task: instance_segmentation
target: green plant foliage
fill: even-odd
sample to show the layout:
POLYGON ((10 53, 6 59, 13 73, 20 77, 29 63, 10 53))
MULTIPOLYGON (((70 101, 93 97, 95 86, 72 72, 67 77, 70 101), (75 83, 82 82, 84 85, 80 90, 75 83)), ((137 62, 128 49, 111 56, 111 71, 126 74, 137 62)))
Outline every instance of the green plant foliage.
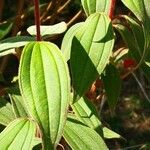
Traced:
POLYGON ((85 26, 82 26, 75 35, 73 39, 71 53, 71 60, 70 58, 71 69, 73 81, 74 95, 74 101, 80 98, 86 91, 93 82, 103 71, 106 65, 109 61, 110 55, 111 55, 114 44, 114 34, 113 32, 111 23, 108 17, 104 15, 99 13, 97 13, 90 15, 90 16, 85 22, 85 26))
POLYGON ((96 12, 105 12, 107 15, 110 9, 111 0, 81 0, 82 4, 82 5, 87 16, 88 16, 96 12))
POLYGON ((102 130, 102 125, 98 116, 98 115, 97 111, 95 107, 90 100, 89 100, 85 97, 81 97, 77 102, 72 105, 72 108, 75 113, 75 114, 81 122, 93 129, 97 131, 97 134, 98 132, 101 136, 103 135, 102 130))
POLYGON ((148 0, 122 0, 122 1, 135 15, 141 22, 143 26, 142 26, 143 28, 145 41, 144 54, 145 55, 148 50, 150 46, 150 31, 149 27, 150 21, 150 1, 148 0))
POLYGON ((0 98, 0 124, 4 125, 5 126, 11 122, 11 121, 15 119, 15 116, 13 111, 12 106, 9 102, 2 98, 0 98))
POLYGON ((100 149, 102 150, 106 150, 108 149, 102 138, 92 129, 86 126, 77 120, 73 117, 69 116, 67 121, 66 124, 63 135, 65 139, 70 146, 73 150, 86 150, 84 149, 91 150, 96 150, 100 149))
POLYGON ((15 37, 11 37, 0 41, 0 56, 3 55, 5 55, 3 54, 5 51, 5 54, 6 54, 12 53, 12 48, 14 53, 14 49, 20 47, 24 46, 28 43, 32 41, 35 41, 35 38, 28 36, 17 36, 15 37), (6 50, 8 52, 6 53, 6 50))
POLYGON ((135 15, 139 20, 145 22, 146 20, 146 18, 150 16, 149 4, 150 4, 149 0, 139 0, 141 1, 137 0, 122 0, 122 1, 135 15))
POLYGON ((111 64, 107 65, 107 66, 103 75, 102 74, 102 79, 104 84, 105 92, 106 90, 107 100, 109 105, 112 110, 114 110, 118 101, 119 95, 120 95, 121 87, 121 82, 120 75, 118 71, 114 65, 111 64))
POLYGON ((149 81, 150 72, 150 68, 145 65, 144 61, 150 61, 150 53, 148 49, 144 55, 145 44, 144 33, 141 26, 133 19, 132 18, 127 16, 122 16, 128 21, 130 28, 125 26, 125 25, 120 24, 116 24, 114 27, 118 30, 122 37, 125 43, 128 47, 129 49, 129 53, 128 51, 129 56, 134 58, 138 63, 141 61, 141 63, 140 67, 143 71, 149 81))
POLYGON ((38 147, 38 150, 41 149, 42 145, 41 147, 42 141, 42 139, 37 137, 34 138, 33 147, 34 147, 33 150, 37 149, 35 148, 38 147))
POLYGON ((75 113, 75 116, 76 114, 78 120, 92 129, 93 129, 101 136, 107 139, 117 138, 121 138, 121 136, 113 131, 107 128, 108 127, 103 127, 103 126, 98 115, 98 113, 95 107, 90 100, 89 100, 85 97, 81 97, 77 102, 72 105, 72 108, 75 113))
POLYGON ((149 68, 150 66, 150 62, 145 62, 145 63, 149 68))
POLYGON ((68 30, 63 39, 61 47, 61 50, 64 56, 64 57, 66 60, 67 62, 70 58, 70 54, 71 52, 72 42, 73 38, 78 31, 81 26, 84 26, 84 22, 79 22, 81 23, 78 23, 74 25, 68 30))
POLYGON ((31 150, 33 146, 34 137, 35 137, 36 126, 35 122, 32 121, 27 119, 16 119, 7 126, 0 134, 0 146, 1 150, 7 150, 5 149, 16 150, 31 150))
POLYGON ((43 137, 44 149, 54 149, 57 145, 62 135, 62 132, 66 121, 67 115, 67 109, 69 104, 70 98, 70 80, 67 65, 64 60, 60 51, 57 46, 51 43, 47 42, 32 42, 25 47, 22 54, 19 72, 19 80, 20 88, 24 101, 26 102, 27 108, 32 117, 37 121, 42 131, 43 137))
MULTIPOLYGON (((60 23, 53 25, 46 25, 48 26, 41 25, 40 28, 41 32, 41 36, 44 38, 45 37, 50 37, 55 35, 58 34, 65 32, 67 28, 67 26, 65 22, 60 22, 60 23)), ((28 31, 30 35, 36 35, 36 26, 34 25, 35 26, 31 26, 26 30, 28 31)))
POLYGON ((115 132, 111 130, 106 127, 103 127, 104 138, 108 139, 121 138, 121 136, 115 132))
POLYGON ((0 40, 4 38, 10 31, 13 25, 13 23, 7 22, 5 23, 1 23, 0 26, 0 40))
POLYGON ((11 101, 15 114, 16 118, 23 117, 28 117, 29 116, 25 107, 24 101, 23 100, 21 96, 22 95, 18 95, 12 94, 10 96, 11 101))

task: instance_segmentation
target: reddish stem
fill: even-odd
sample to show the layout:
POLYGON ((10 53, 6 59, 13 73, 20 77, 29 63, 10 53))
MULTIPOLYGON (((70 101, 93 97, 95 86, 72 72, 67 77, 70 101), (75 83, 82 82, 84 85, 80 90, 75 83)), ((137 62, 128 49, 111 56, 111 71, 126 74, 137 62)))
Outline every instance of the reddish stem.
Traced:
POLYGON ((116 1, 117 0, 111 0, 111 3, 109 13, 109 18, 112 20, 114 16, 114 12, 116 1))
POLYGON ((39 0, 34 0, 34 12, 35 18, 36 32, 36 39, 37 41, 41 41, 40 27, 40 13, 39 4, 39 0))

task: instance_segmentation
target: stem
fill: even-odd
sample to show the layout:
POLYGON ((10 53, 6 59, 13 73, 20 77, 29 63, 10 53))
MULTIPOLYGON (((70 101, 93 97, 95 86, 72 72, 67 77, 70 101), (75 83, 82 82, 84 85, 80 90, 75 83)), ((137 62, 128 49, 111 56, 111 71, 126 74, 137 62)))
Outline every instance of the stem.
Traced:
POLYGON ((145 97, 150 104, 150 100, 145 90, 137 77, 134 73, 133 71, 132 73, 133 77, 134 77, 138 84, 145 97))
POLYGON ((40 13, 39 4, 39 0, 34 0, 34 12, 35 18, 36 32, 36 41, 41 41, 40 27, 40 13))
POLYGON ((111 3, 109 13, 109 18, 112 20, 114 16, 114 12, 116 1, 117 0, 111 0, 111 3))

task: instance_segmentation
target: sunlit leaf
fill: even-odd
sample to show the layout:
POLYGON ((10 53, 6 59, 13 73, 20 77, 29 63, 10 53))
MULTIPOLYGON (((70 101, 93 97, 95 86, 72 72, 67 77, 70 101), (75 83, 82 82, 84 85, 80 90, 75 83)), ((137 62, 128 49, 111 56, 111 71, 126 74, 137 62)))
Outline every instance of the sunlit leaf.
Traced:
POLYGON ((3 23, 1 23, 0 26, 0 40, 6 36, 10 31, 12 27, 13 23, 7 22, 3 23))
POLYGON ((73 38, 75 35, 77 31, 78 33, 79 28, 84 25, 84 22, 80 22, 82 23, 78 23, 74 25, 68 30, 63 39, 61 47, 61 50, 67 62, 70 58, 71 49, 73 38))
POLYGON ((95 107, 90 100, 89 100, 85 97, 81 97, 76 103, 72 104, 73 112, 74 110, 75 114, 81 122, 93 129, 97 131, 101 136, 102 134, 102 125, 100 121, 100 117, 99 119, 97 111, 95 107))
POLYGON ((19 95, 11 94, 10 97, 11 101, 15 114, 15 115, 17 118, 22 117, 28 117, 29 116, 25 107, 25 105, 21 95, 19 95))
POLYGON ((3 56, 5 51, 6 54, 12 53, 12 49, 13 51, 15 47, 16 48, 21 47, 25 45, 31 41, 35 41, 36 40, 32 37, 28 36, 18 36, 14 37, 11 37, 4 40, 1 40, 0 43, 0 54, 1 56, 1 52, 3 56))
POLYGON ((92 129, 86 126, 77 120, 73 117, 69 116, 67 121, 65 127, 63 135, 65 139, 72 149, 77 150, 100 150, 98 149, 104 150, 108 150, 108 149, 104 141, 99 135, 97 132, 92 129))
POLYGON ((82 4, 83 7, 85 12, 86 12, 87 16, 89 16, 89 15, 94 13, 97 12, 105 12, 107 15, 110 9, 111 0, 81 0, 82 4))
POLYGON ((12 106, 9 102, 2 98, 0 98, 0 124, 1 124, 5 126, 15 119, 15 116, 13 111, 12 106))
POLYGON ((67 115, 67 111, 70 99, 70 82, 69 73, 66 62, 65 62, 61 53, 57 46, 51 43, 47 42, 32 42, 25 47, 22 54, 19 72, 19 80, 21 92, 24 100, 27 106, 27 108, 32 117, 37 121, 42 131, 44 147, 46 149, 54 149, 58 143, 62 135, 63 129, 66 121, 67 115))
POLYGON ((70 58, 71 69, 73 81, 74 95, 74 100, 79 99, 87 90, 93 82, 103 71, 106 65, 109 61, 109 59, 111 55, 114 44, 114 34, 113 32, 111 23, 108 17, 104 15, 99 13, 97 13, 90 15, 90 16, 85 22, 85 26, 82 26, 75 35, 73 39, 72 47, 71 52, 71 60, 70 58))
POLYGON ((0 146, 1 150, 7 150, 5 149, 16 150, 31 150, 33 146, 33 141, 35 136, 36 126, 35 122, 32 121, 27 119, 16 119, 7 126, 0 134, 0 146))
POLYGON ((121 136, 115 132, 111 130, 106 127, 103 127, 104 138, 108 139, 121 138, 121 136))
POLYGON ((145 63, 149 68, 150 66, 150 62, 145 61, 145 63))

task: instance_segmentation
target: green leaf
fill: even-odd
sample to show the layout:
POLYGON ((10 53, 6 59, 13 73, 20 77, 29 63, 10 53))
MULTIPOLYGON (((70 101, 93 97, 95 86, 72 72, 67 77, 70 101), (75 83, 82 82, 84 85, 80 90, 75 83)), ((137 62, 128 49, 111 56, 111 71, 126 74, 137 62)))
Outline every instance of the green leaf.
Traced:
MULTIPOLYGON (((58 34, 65 32, 67 28, 67 26, 65 22, 60 22, 60 23, 53 25, 48 25, 46 26, 42 25, 40 26, 41 34, 42 37, 50 37, 55 35, 58 34)), ((30 35, 36 35, 36 26, 34 25, 32 26, 30 26, 27 30, 30 35)))
POLYGON ((121 89, 121 81, 119 73, 117 69, 113 65, 109 64, 110 65, 107 65, 105 72, 102 76, 102 79, 104 84, 105 92, 106 90, 107 100, 109 105, 112 110, 115 109, 115 108, 117 104, 121 89))
POLYGON ((141 1, 137 0, 122 0, 122 1, 135 15, 140 21, 145 22, 148 17, 150 17, 150 8, 149 10, 150 6, 150 1, 148 0, 139 0, 141 1))
POLYGON ((103 127, 104 138, 108 139, 121 138, 121 136, 115 132, 111 130, 106 127, 103 127))
POLYGON ((145 61, 145 63, 149 68, 150 66, 150 62, 145 61))
POLYGON ((1 23, 0 26, 0 40, 6 36, 10 31, 12 27, 13 23, 7 22, 3 23, 1 23))
POLYGON ((0 146, 2 150, 10 149, 11 150, 30 150, 32 149, 34 136, 35 136, 36 126, 35 122, 32 121, 27 119, 16 119, 7 126, 0 134, 0 146))
POLYGON ((24 46, 25 45, 31 41, 35 41, 36 40, 32 37, 28 36, 18 36, 14 37, 8 38, 4 40, 1 40, 0 43, 0 54, 5 51, 10 51, 10 53, 12 53, 12 49, 24 46))
POLYGON ((71 49, 73 38, 79 29, 80 27, 84 25, 84 22, 80 22, 82 23, 77 23, 70 28, 65 35, 62 42, 61 48, 62 54, 63 52, 64 57, 66 60, 67 62, 70 58, 71 49))
POLYGON ((27 111, 25 107, 25 105, 21 95, 10 94, 9 96, 10 96, 11 101, 15 114, 16 118, 23 117, 28 117, 29 116, 27 111))
POLYGON ((130 28, 125 26, 126 25, 116 24, 114 27, 118 30, 127 46, 128 46, 129 50, 129 55, 133 57, 137 62, 140 62, 142 58, 143 59, 141 63, 140 67, 143 71, 149 81, 150 72, 150 68, 148 68, 146 64, 143 62, 148 61, 150 61, 150 54, 149 49, 146 50, 146 54, 144 51, 145 51, 145 44, 144 33, 141 26, 134 20, 131 18, 127 16, 124 16, 124 18, 128 21, 130 28))
POLYGON ((87 16, 91 15, 92 14, 98 12, 106 12, 104 13, 108 14, 110 9, 111 0, 81 0, 83 8, 87 16))
POLYGON ((27 108, 32 117, 37 121, 42 131, 44 145, 44 149, 54 149, 57 145, 62 135, 63 129, 66 121, 67 115, 67 111, 70 99, 70 83, 69 72, 67 67, 67 63, 65 62, 61 53, 57 46, 52 43, 46 42, 31 42, 24 48, 21 60, 19 71, 19 82, 22 96, 27 106, 27 108))
POLYGON ((65 139, 70 146, 73 150, 106 150, 108 149, 103 139, 92 129, 86 126, 77 120, 70 116, 67 121, 66 124, 63 135, 65 139))
POLYGON ((132 57, 134 57, 137 62, 139 62, 141 57, 142 57, 141 49, 139 52, 139 48, 136 41, 137 41, 136 37, 134 37, 134 36, 130 30, 129 28, 125 27, 125 26, 120 24, 116 24, 115 27, 119 32, 121 35, 125 43, 129 49, 129 53, 130 53, 132 57))
POLYGON ((70 58, 71 69, 73 81, 74 95, 74 100, 78 100, 87 90, 93 82, 103 71, 106 65, 109 61, 109 59, 111 55, 114 44, 114 35, 112 27, 112 25, 109 18, 108 17, 104 15, 99 13, 97 13, 90 15, 90 16, 85 22, 85 26, 82 26, 75 35, 73 39, 72 47, 71 52, 71 60, 70 58))
POLYGON ((4 125, 5 126, 11 122, 11 121, 15 119, 15 116, 13 111, 12 106, 9 102, 2 98, 0 98, 0 124, 4 125))
POLYGON ((75 113, 75 114, 82 123, 83 123, 89 127, 97 131, 97 133, 100 133, 98 134, 103 135, 102 132, 102 127, 101 127, 102 125, 99 118, 97 111, 95 107, 90 100, 89 100, 85 97, 81 97, 77 102, 72 105, 72 108, 75 113))
POLYGON ((42 139, 37 137, 34 138, 33 146, 36 146, 42 143, 42 139))
POLYGON ((141 21, 144 33, 145 43, 144 54, 145 52, 144 56, 146 54, 150 46, 150 31, 149 27, 150 21, 150 1, 148 0, 122 0, 123 3, 134 13, 137 18, 141 21))

